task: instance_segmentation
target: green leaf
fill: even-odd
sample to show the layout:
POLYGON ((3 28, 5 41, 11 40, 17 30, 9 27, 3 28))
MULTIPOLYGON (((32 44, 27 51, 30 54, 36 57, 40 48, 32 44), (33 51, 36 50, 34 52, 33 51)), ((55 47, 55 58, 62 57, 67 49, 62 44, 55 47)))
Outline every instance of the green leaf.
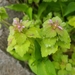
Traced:
POLYGON ((57 45, 53 45, 53 46, 47 48, 44 43, 43 45, 42 43, 41 47, 41 51, 42 57, 48 57, 46 56, 50 55, 54 53, 58 50, 58 46, 57 45))
POLYGON ((36 74, 37 74, 37 62, 35 61, 35 57, 34 57, 30 59, 28 64, 29 64, 30 69, 36 74))
POLYGON ((52 59, 57 62, 60 62, 61 60, 62 52, 63 51, 59 50, 54 54, 52 55, 52 59))
POLYGON ((16 45, 15 48, 16 53, 18 53, 18 55, 22 56, 21 57, 25 56, 23 55, 27 53, 25 52, 28 52, 30 45, 30 41, 26 40, 26 42, 24 44, 20 45, 16 45))
POLYGON ((27 37, 34 38, 41 38, 40 33, 40 29, 38 28, 32 27, 28 29, 26 33, 27 37))
POLYGON ((43 43, 46 47, 47 48, 52 47, 54 44, 55 46, 55 44, 57 40, 56 38, 53 38, 49 39, 43 39, 42 43, 41 41, 41 46, 43 43))
POLYGON ((55 30, 54 30, 50 27, 46 28, 44 28, 42 29, 42 33, 43 37, 50 38, 52 38, 56 36, 57 34, 55 30))
POLYGON ((28 15, 24 15, 22 19, 24 21, 29 20, 29 16, 28 15))
POLYGON ((41 19, 37 19, 39 20, 34 21, 34 26, 38 28, 40 28, 41 23, 42 25, 41 19))
POLYGON ((54 64, 55 69, 58 69, 59 71, 60 67, 60 63, 55 61, 51 62, 54 64))
POLYGON ((30 21, 32 18, 32 8, 30 6, 28 10, 27 11, 28 16, 29 14, 30 21))
POLYGON ((63 30, 61 34, 58 36, 59 40, 58 42, 60 47, 61 46, 63 48, 68 48, 69 49, 70 48, 70 44, 71 40, 69 35, 67 31, 65 30, 63 30))
POLYGON ((45 2, 51 2, 53 0, 42 0, 45 2))
POLYGON ((75 67, 74 66, 71 72, 72 74, 73 75, 75 74, 75 67))
POLYGON ((37 66, 37 75, 56 75, 55 69, 53 64, 52 63, 49 59, 45 59, 40 62, 39 63, 37 66))
POLYGON ((34 41, 35 51, 35 56, 36 60, 38 60, 42 58, 41 53, 41 48, 38 42, 36 40, 34 41))
POLYGON ((7 52, 9 52, 9 53, 13 50, 13 46, 8 46, 7 48, 7 52))
POLYGON ((60 69, 63 70, 66 68, 66 63, 62 62, 60 64, 60 69))
POLYGON ((42 14, 46 9, 46 7, 49 5, 46 3, 42 3, 39 5, 38 12, 38 18, 40 18, 42 14))
POLYGON ((28 4, 29 2, 30 4, 34 1, 32 0, 28 0, 28 4))
POLYGON ((75 27, 75 16, 73 16, 69 19, 68 24, 70 25, 74 27, 75 27))
POLYGON ((31 27, 33 22, 32 20, 29 21, 25 20, 21 22, 23 23, 22 24, 27 28, 31 27))
POLYGON ((14 37, 10 35, 8 37, 8 44, 7 51, 9 52, 13 50, 15 45, 16 45, 16 41, 14 37))
POLYGON ((26 4, 13 4, 5 7, 16 11, 20 11, 24 12, 28 10, 27 9, 30 7, 26 4))
POLYGON ((13 36, 15 33, 14 27, 12 26, 10 26, 9 29, 10 31, 9 35, 13 36))
POLYGON ((44 20, 43 27, 44 28, 46 28, 51 27, 49 23, 49 19, 45 21, 44 20))
POLYGON ((22 44, 26 41, 26 35, 22 33, 16 32, 14 35, 14 36, 16 40, 17 44, 21 45, 22 44))
POLYGON ((68 55, 62 55, 61 58, 62 62, 67 63, 68 61, 68 55))
POLYGON ((14 57, 19 60, 23 61, 28 60, 30 59, 30 55, 29 54, 25 54, 22 58, 17 52, 16 54, 15 50, 8 52, 14 57))
POLYGON ((39 3, 41 1, 39 0, 34 0, 35 3, 39 3))
POLYGON ((75 53, 73 53, 72 56, 72 60, 75 60, 75 53))
POLYGON ((70 49, 70 43, 66 43, 59 40, 57 43, 58 45, 59 46, 63 49, 70 49))
POLYGON ((29 61, 29 65, 32 71, 36 74, 37 74, 37 66, 38 60, 39 62, 42 58, 41 54, 40 47, 39 43, 35 40, 34 43, 35 49, 30 60, 29 61))
POLYGON ((55 2, 57 2, 57 0, 52 0, 55 2))
POLYGON ((67 71, 72 71, 72 65, 69 63, 67 63, 66 68, 67 71))
POLYGON ((10 26, 9 30, 10 28, 10 32, 8 38, 8 44, 7 51, 9 52, 13 50, 15 45, 16 45, 16 40, 14 36, 13 36, 15 32, 12 26, 10 26))
POLYGON ((52 19, 52 12, 49 12, 46 17, 43 18, 43 22, 50 19, 51 17, 52 19))
POLYGON ((54 17, 52 19, 53 23, 54 22, 58 21, 59 25, 60 23, 61 25, 62 21, 58 16, 54 17))
POLYGON ((71 13, 75 11, 75 2, 70 2, 67 7, 65 12, 64 16, 66 16, 71 13))
POLYGON ((58 73, 58 75, 67 75, 67 71, 65 70, 59 70, 58 73))
POLYGON ((5 9, 6 8, 0 7, 0 21, 4 20, 2 19, 7 19, 8 17, 8 15, 5 9))
POLYGON ((30 7, 26 4, 13 4, 5 7, 11 9, 12 9, 12 10, 24 12, 28 15, 31 20, 32 18, 32 8, 30 7))

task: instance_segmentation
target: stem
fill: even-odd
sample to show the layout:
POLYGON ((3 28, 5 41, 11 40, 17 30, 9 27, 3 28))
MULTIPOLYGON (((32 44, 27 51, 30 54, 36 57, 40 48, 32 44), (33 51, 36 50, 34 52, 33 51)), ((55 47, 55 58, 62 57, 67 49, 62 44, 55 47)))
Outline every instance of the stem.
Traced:
POLYGON ((5 28, 10 28, 4 23, 3 24, 7 27, 5 28))
POLYGON ((23 11, 23 15, 25 16, 26 15, 23 11))
POLYGON ((8 28, 11 24, 4 20, 2 20, 2 23, 8 28))

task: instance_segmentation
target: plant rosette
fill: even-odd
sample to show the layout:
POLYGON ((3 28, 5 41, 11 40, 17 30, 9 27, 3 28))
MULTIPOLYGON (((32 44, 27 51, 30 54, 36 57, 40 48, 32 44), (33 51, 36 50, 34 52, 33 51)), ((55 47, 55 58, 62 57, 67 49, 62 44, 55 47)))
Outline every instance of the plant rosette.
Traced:
POLYGON ((9 30, 10 28, 10 32, 8 38, 8 46, 7 51, 16 58, 20 60, 25 61, 25 60, 29 62, 29 65, 33 72, 40 75, 49 75, 51 74, 56 75, 56 73, 54 67, 52 63, 48 58, 48 56, 53 54, 57 52, 60 48, 63 52, 63 49, 69 49, 70 47, 70 42, 71 42, 68 32, 62 27, 62 23, 63 23, 61 19, 60 18, 56 16, 56 17, 51 18, 53 19, 46 20, 42 25, 42 29, 40 26, 38 27, 34 24, 37 24, 32 22, 34 21, 24 20, 22 21, 21 19, 21 21, 17 18, 16 17, 13 21, 13 25, 11 26, 10 26, 9 30), (49 70, 50 67, 54 68, 51 70, 55 72, 54 73, 50 71, 49 70), (40 71, 41 70, 44 71, 45 68, 45 73, 41 73, 40 71), (40 62, 40 66, 39 64, 40 62), (39 69, 40 67, 40 70, 39 69))

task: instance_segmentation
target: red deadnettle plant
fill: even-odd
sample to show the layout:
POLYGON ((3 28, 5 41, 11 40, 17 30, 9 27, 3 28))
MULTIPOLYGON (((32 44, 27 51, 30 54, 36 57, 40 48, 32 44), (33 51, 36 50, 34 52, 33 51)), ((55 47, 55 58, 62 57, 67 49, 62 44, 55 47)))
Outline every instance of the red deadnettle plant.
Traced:
MULTIPOLYGON (((75 30, 75 12, 74 14, 75 8, 75 4, 74 0, 39 0, 27 0, 25 3, 21 0, 17 1, 22 3, 16 4, 15 4, 8 6, 4 7, 7 8, 12 9, 16 11, 22 11, 24 15, 21 21, 18 17, 17 19, 17 17, 13 19, 13 23, 12 24, 9 28, 10 33, 9 34, 8 39, 8 43, 7 52, 8 52, 17 59, 23 61, 27 61, 29 65, 29 66, 33 72, 37 75, 70 75, 68 74, 73 75, 75 74, 75 49, 74 45, 75 39, 74 40, 75 34, 74 36, 75 30)), ((8 18, 7 17, 7 14, 4 8, 2 7, 0 7, 0 21, 4 23, 8 24, 4 19, 8 18)))

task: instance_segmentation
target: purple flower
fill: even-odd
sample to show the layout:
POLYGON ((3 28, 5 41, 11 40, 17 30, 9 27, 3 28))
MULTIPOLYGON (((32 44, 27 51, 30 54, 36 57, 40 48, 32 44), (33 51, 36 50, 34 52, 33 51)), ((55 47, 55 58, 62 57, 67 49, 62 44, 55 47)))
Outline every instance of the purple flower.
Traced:
POLYGON ((53 22, 50 18, 49 23, 52 24, 53 24, 53 22))
POLYGON ((18 18, 14 18, 13 21, 13 25, 15 25, 19 23, 19 19, 18 18))
POLYGON ((23 25, 22 24, 22 20, 19 20, 18 18, 14 18, 16 19, 13 19, 13 25, 16 31, 17 29, 20 33, 23 29, 24 28, 26 27, 23 25))
POLYGON ((64 29, 60 26, 57 27, 61 30, 62 30, 64 29))
POLYGON ((52 27, 53 29, 60 28, 58 29, 63 30, 63 29, 60 25, 59 27, 59 23, 57 19, 54 23, 50 18, 49 23, 52 27))

